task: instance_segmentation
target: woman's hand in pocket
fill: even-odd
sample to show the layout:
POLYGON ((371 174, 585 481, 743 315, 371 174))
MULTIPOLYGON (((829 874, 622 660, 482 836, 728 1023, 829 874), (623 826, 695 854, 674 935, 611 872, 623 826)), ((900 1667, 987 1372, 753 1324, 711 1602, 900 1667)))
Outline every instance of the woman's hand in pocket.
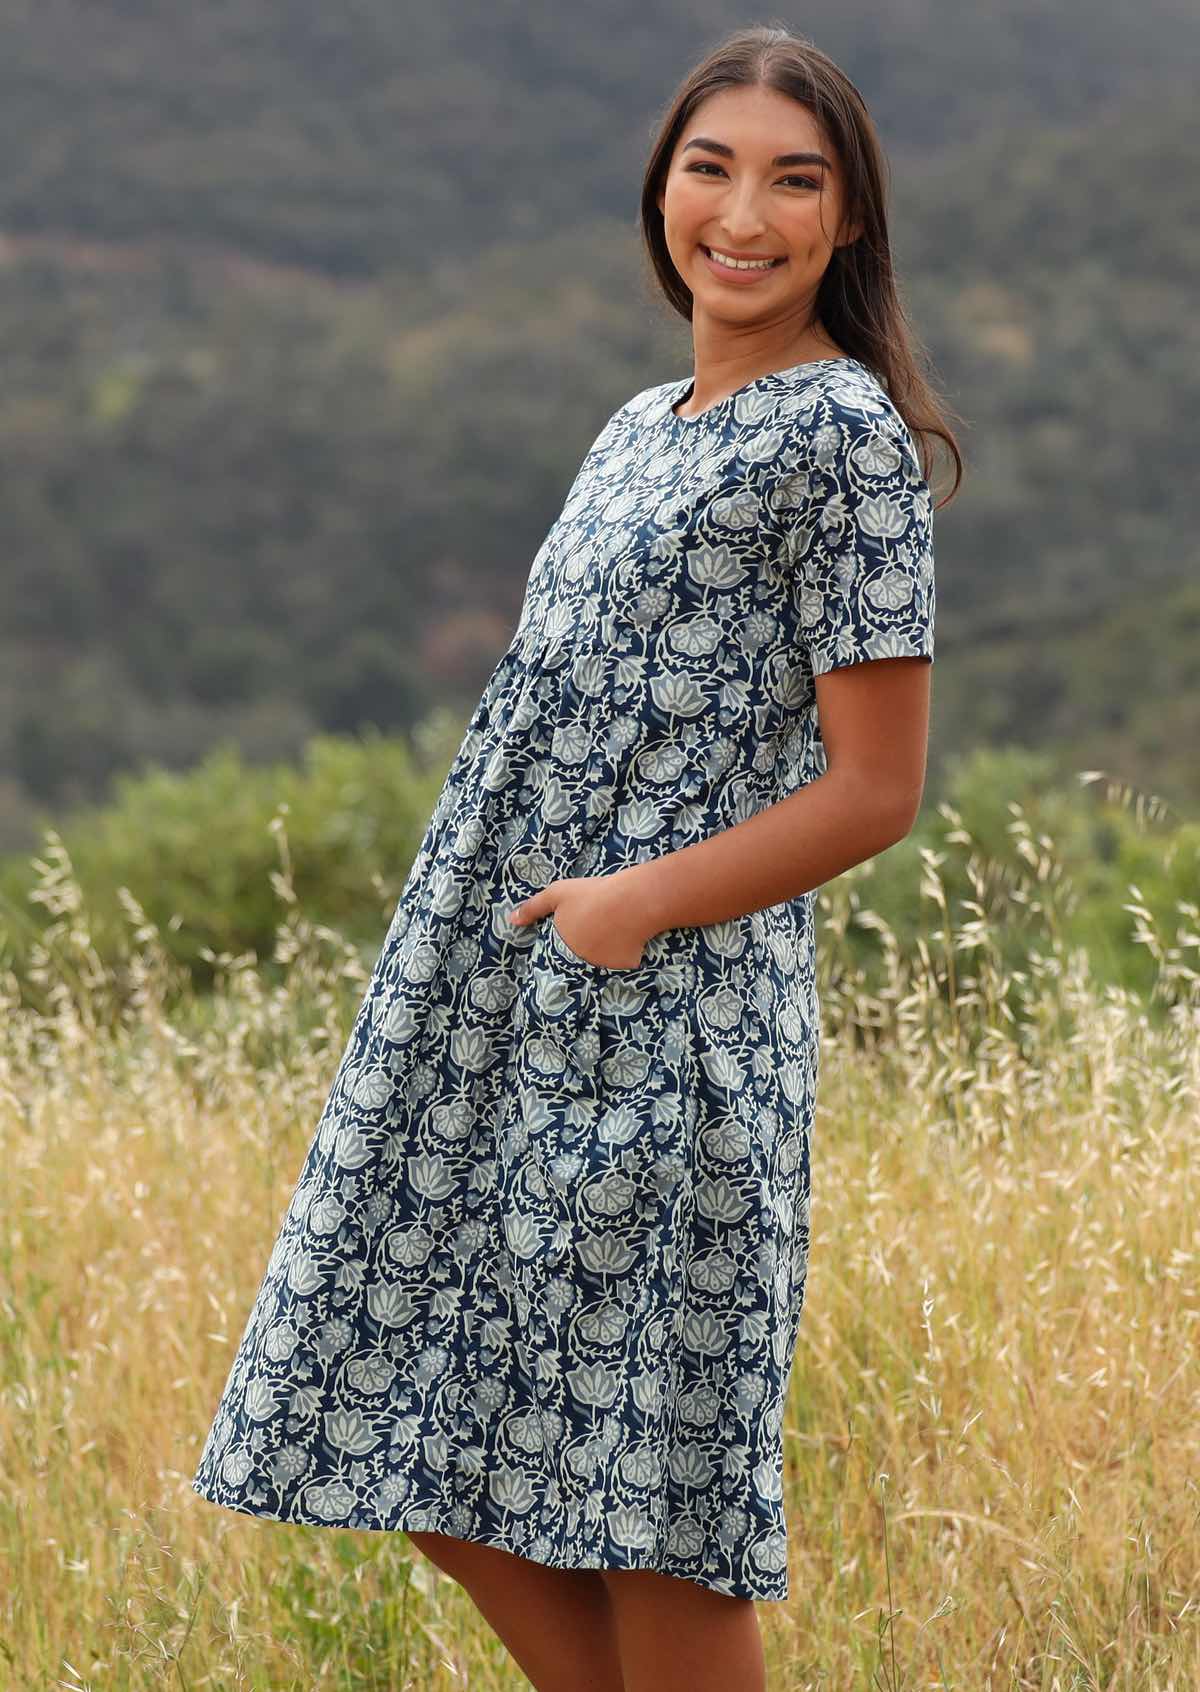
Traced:
POLYGON ((628 969, 640 966, 647 938, 643 916, 630 899, 619 872, 602 876, 558 879, 525 900, 508 917, 517 926, 544 919, 553 921, 565 946, 583 960, 601 968, 628 969))

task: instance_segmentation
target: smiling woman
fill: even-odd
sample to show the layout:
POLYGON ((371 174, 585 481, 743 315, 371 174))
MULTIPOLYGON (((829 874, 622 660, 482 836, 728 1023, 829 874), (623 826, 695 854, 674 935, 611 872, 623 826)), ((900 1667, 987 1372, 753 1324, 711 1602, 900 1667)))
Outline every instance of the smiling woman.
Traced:
POLYGON ((759 374, 808 359, 851 356, 873 371, 918 444, 923 474, 931 474, 935 439, 954 462, 953 498, 964 465, 943 404, 920 367, 929 365, 898 299, 889 239, 883 150, 862 96, 844 72, 810 42, 776 29, 750 29, 731 37, 685 80, 662 122, 642 180, 642 231, 656 280, 669 304, 692 324, 695 374, 682 416, 693 416, 759 374))
POLYGON ((783 1429, 809 1264, 811 1140, 819 1059, 814 890, 908 832, 921 796, 935 609, 930 491, 912 432, 945 430, 916 372, 892 288, 875 137, 853 85, 809 44, 774 29, 733 36, 688 78, 655 145, 642 204, 650 253, 667 297, 692 323, 695 373, 633 394, 600 429, 531 568, 519 622, 474 711, 411 869, 230 1369, 192 1486, 213 1502, 280 1521, 401 1532, 462 1583, 540 1692, 762 1692, 763 1658, 754 1603, 790 1595, 783 1429))
POLYGON ((693 335, 697 375, 686 415, 695 415, 707 403, 762 369, 838 353, 838 347, 822 328, 815 309, 815 296, 837 244, 856 239, 861 229, 844 227, 840 176, 823 147, 822 129, 813 115, 784 94, 764 87, 734 87, 713 92, 682 128, 672 162, 656 195, 668 251, 677 273, 693 286, 693 335), (732 289, 752 296, 732 320, 723 314, 732 289), (780 135, 790 136, 793 148, 776 153, 780 135))

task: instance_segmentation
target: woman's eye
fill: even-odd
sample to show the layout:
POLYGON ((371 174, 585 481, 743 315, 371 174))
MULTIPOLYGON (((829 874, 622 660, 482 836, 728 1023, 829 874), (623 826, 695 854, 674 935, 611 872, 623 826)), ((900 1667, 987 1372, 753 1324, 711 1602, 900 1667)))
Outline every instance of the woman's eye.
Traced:
MULTIPOLYGON (((702 161, 686 167, 690 172, 698 172, 708 170, 714 170, 723 173, 722 167, 714 164, 710 161, 702 161)), ((792 183, 801 183, 814 190, 819 189, 820 184, 812 178, 797 176, 790 176, 781 180, 792 183)))

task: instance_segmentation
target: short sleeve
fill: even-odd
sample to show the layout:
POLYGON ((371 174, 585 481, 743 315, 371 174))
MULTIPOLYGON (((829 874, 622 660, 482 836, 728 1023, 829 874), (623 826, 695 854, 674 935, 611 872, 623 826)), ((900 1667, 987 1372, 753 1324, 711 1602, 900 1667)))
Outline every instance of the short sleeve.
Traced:
POLYGON ((888 401, 862 408, 829 402, 814 427, 803 467, 776 480, 770 500, 783 539, 784 563, 790 577, 800 636, 807 648, 814 676, 867 660, 905 656, 934 657, 935 591, 931 496, 906 424, 888 401))

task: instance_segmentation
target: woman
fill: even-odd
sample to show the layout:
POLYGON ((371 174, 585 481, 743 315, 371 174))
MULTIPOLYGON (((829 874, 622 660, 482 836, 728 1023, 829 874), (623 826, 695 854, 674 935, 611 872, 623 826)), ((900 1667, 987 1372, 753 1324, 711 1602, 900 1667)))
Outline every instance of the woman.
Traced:
POLYGON ((934 603, 927 439, 958 449, 916 366, 891 276, 878 141, 857 91, 824 55, 780 29, 734 34, 688 77, 666 117, 645 175, 642 228, 665 296, 693 325, 694 375, 639 392, 601 430, 532 569, 517 632, 484 690, 414 863, 233 1365, 193 1486, 216 1503, 280 1520, 402 1531, 466 1589, 539 1692, 755 1692, 765 1675, 755 1602, 788 1597, 781 1429, 808 1268, 810 1140, 819 1055, 812 908, 817 886, 896 842, 913 826, 924 784, 934 603))

